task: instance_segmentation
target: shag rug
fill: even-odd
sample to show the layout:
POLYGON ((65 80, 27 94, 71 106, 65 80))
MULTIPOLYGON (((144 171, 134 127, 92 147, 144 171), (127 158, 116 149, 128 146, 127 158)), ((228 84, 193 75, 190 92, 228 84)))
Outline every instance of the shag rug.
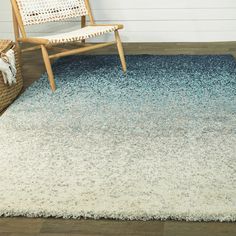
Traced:
POLYGON ((88 218, 139 219, 143 220, 156 219, 172 219, 198 221, 236 221, 236 64, 233 57, 227 55, 223 56, 140 56, 127 56, 128 73, 123 76, 118 56, 85 56, 65 58, 56 62, 54 68, 58 91, 52 94, 45 74, 15 102, 0 119, 0 215, 9 216, 31 216, 77 218, 84 217, 88 218))

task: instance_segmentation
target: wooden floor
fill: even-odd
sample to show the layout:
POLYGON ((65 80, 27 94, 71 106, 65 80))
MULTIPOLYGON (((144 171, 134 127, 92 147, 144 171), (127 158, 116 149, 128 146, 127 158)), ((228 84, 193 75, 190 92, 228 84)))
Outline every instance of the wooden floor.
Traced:
MULTIPOLYGON (((164 222, 158 221, 150 221, 146 222, 130 221, 98 220, 74 220, 52 219, 29 219, 22 217, 17 218, 0 218, 0 236, 114 236, 198 236, 236 236, 236 223, 216 223, 212 222, 206 223, 201 223, 168 221, 164 222)), ((126 54, 157 54, 161 55, 168 54, 231 54, 236 55, 236 42, 230 43, 166 43, 126 44, 125 47, 126 54)), ((24 55, 24 64, 23 68, 24 82, 24 90, 39 78, 41 74, 45 71, 39 51, 24 55)), ((108 48, 95 52, 98 54, 111 54, 116 52, 115 47, 108 48)))
POLYGON ((167 221, 168 222, 154 221, 141 222, 137 221, 122 221, 100 220, 74 220, 52 219, 37 219, 15 218, 0 218, 0 236, 114 236, 186 236, 236 236, 236 225, 232 223, 198 223, 167 221))

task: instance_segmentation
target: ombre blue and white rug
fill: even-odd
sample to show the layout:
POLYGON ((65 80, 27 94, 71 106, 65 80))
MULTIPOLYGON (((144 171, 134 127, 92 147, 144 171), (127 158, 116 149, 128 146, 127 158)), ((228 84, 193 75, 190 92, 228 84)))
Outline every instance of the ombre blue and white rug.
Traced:
POLYGON ((21 96, 0 119, 0 215, 13 216, 20 215, 31 216, 81 217, 127 219, 170 219, 229 221, 236 221, 236 63, 232 56, 127 56, 128 73, 123 75, 118 57, 114 56, 86 56, 65 58, 56 62, 54 69, 58 90, 52 95, 45 75, 21 96))

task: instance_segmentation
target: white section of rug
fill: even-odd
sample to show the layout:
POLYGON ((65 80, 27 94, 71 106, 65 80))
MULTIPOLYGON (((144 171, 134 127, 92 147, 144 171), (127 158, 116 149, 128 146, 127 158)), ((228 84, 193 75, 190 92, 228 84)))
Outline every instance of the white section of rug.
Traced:
POLYGON ((55 94, 51 93, 45 75, 17 101, 0 119, 0 215, 11 216, 51 216, 69 218, 87 217, 92 218, 137 219, 174 219, 216 221, 236 221, 236 209, 235 166, 236 162, 235 101, 233 97, 235 90, 233 82, 235 66, 232 58, 227 56, 217 57, 128 57, 129 73, 124 77, 118 68, 114 68, 119 62, 116 57, 74 57, 57 62, 54 68, 58 82, 58 89, 55 94), (207 90, 201 90, 205 85, 207 90), (144 69, 136 71, 140 67, 144 69))

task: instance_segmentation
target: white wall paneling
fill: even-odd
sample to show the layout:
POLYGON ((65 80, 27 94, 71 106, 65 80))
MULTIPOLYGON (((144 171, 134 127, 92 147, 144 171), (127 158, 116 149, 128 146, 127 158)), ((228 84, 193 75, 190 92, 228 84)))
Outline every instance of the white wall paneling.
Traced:
MULTIPOLYGON (((122 38, 125 42, 183 42, 236 41, 236 0, 90 0, 95 18, 100 23, 123 23, 125 27, 121 34, 122 38)), ((11 18, 11 13, 10 0, 0 0, 0 38, 13 38, 13 32, 11 18)), ((27 30, 30 35, 37 35, 52 34, 55 30, 66 31, 71 28, 74 28, 80 23, 76 20, 65 22, 62 26, 57 23, 28 27, 27 30)), ((100 37, 99 41, 105 41, 113 35, 105 37, 100 37)))

